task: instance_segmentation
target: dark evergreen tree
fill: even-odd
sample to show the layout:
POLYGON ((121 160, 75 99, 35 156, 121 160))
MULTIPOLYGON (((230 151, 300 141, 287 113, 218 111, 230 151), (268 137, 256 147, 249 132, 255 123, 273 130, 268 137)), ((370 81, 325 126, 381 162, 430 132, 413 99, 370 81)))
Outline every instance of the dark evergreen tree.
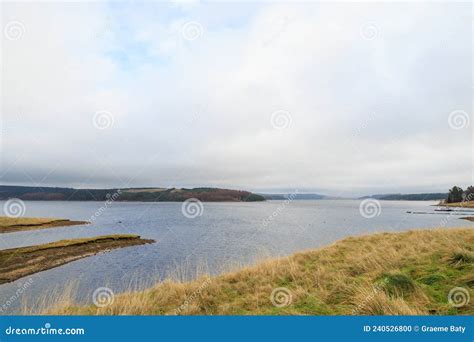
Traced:
POLYGON ((451 203, 462 202, 463 200, 463 189, 457 186, 454 186, 453 188, 449 190, 448 198, 447 199, 447 203, 451 203))
POLYGON ((464 196, 463 196, 465 201, 474 201, 474 186, 469 186, 464 192, 464 196))

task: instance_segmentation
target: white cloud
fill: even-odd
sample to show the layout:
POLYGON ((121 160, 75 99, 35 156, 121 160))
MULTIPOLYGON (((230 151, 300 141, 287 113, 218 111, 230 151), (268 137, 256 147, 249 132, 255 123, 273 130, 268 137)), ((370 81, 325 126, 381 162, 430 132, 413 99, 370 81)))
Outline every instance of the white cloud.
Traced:
POLYGON ((48 3, 3 4, 3 23, 19 19, 28 30, 18 41, 3 40, 3 119, 6 132, 2 151, 5 182, 31 182, 23 171, 38 181, 45 177, 43 184, 109 186, 161 185, 190 186, 209 185, 258 189, 292 188, 321 189, 337 195, 342 189, 349 194, 376 191, 439 191, 453 184, 466 185, 472 181, 472 131, 468 128, 457 131, 450 129, 447 120, 450 112, 459 108, 471 114, 471 22, 469 4, 337 4, 323 3, 240 5, 191 3, 184 6, 161 4, 110 6, 103 3, 48 3), (114 115, 114 125, 107 130, 96 130, 92 123, 94 112, 107 110, 114 115), (202 36, 194 41, 183 39, 180 29, 187 21, 198 21, 204 29, 202 36), (287 110, 291 116, 291 127, 276 131, 270 122, 272 111, 287 110), (375 32, 375 39, 364 37, 360 30, 368 23, 375 32))

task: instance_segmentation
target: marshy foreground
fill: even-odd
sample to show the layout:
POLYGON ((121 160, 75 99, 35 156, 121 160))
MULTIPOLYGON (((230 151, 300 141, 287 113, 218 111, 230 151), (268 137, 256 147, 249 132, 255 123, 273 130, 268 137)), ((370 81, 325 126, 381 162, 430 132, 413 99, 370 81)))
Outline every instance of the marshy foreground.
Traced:
POLYGON ((381 233, 364 236, 346 238, 327 247, 295 254, 289 257, 269 261, 231 273, 213 277, 203 277, 191 282, 165 281, 148 290, 118 294, 108 306, 98 307, 94 305, 79 306, 67 297, 41 313, 46 314, 87 315, 240 315, 468 315, 474 314, 474 307, 470 298, 474 298, 474 229, 470 228, 421 230, 398 233, 381 233))

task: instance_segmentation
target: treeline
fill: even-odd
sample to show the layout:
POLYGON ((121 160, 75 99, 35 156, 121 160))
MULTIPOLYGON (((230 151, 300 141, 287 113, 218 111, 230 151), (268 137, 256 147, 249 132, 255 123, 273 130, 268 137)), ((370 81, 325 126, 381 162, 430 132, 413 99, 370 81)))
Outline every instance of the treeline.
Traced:
POLYGON ((474 186, 470 185, 466 190, 464 190, 460 187, 456 186, 450 189, 448 195, 446 199, 446 203, 455 203, 469 201, 474 201, 474 186))
POLYGON ((425 201, 440 200, 444 198, 446 198, 446 193, 421 193, 419 194, 394 194, 382 195, 378 197, 378 199, 383 200, 395 200, 416 201, 425 201))
POLYGON ((153 188, 149 191, 137 191, 136 189, 126 190, 122 190, 116 200, 123 201, 159 202, 182 202, 188 199, 193 198, 205 202, 246 202, 263 201, 266 199, 259 195, 247 191, 213 188, 195 188, 191 189, 183 188, 178 189, 174 188, 167 189, 162 189, 159 191, 153 191, 153 188))
POLYGON ((174 188, 136 188, 114 189, 84 189, 41 187, 13 186, 0 186, 0 200, 6 200, 10 198, 18 198, 22 200, 59 201, 104 201, 108 200, 123 201, 158 202, 166 201, 181 202, 191 198, 195 198, 202 201, 211 202, 244 202, 265 201, 264 197, 247 191, 213 188, 198 188, 188 189, 184 188, 180 189, 174 188))
POLYGON ((368 196, 360 197, 357 199, 364 199, 373 198, 379 200, 389 200, 393 201, 397 200, 398 201, 402 200, 407 201, 432 201, 436 200, 441 201, 445 201, 446 197, 447 197, 447 193, 416 193, 414 194, 376 194, 368 196))

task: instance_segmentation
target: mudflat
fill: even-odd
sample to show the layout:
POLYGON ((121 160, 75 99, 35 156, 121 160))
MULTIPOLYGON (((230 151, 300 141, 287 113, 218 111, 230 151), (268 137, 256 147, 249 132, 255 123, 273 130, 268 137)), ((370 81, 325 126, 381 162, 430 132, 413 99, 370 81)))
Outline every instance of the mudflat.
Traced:
POLYGON ((76 260, 114 249, 145 244, 154 242, 154 240, 144 239, 137 235, 121 234, 123 235, 110 235, 68 240, 62 240, 46 244, 2 250, 0 252, 0 284, 7 283, 28 275, 63 265, 76 260))

